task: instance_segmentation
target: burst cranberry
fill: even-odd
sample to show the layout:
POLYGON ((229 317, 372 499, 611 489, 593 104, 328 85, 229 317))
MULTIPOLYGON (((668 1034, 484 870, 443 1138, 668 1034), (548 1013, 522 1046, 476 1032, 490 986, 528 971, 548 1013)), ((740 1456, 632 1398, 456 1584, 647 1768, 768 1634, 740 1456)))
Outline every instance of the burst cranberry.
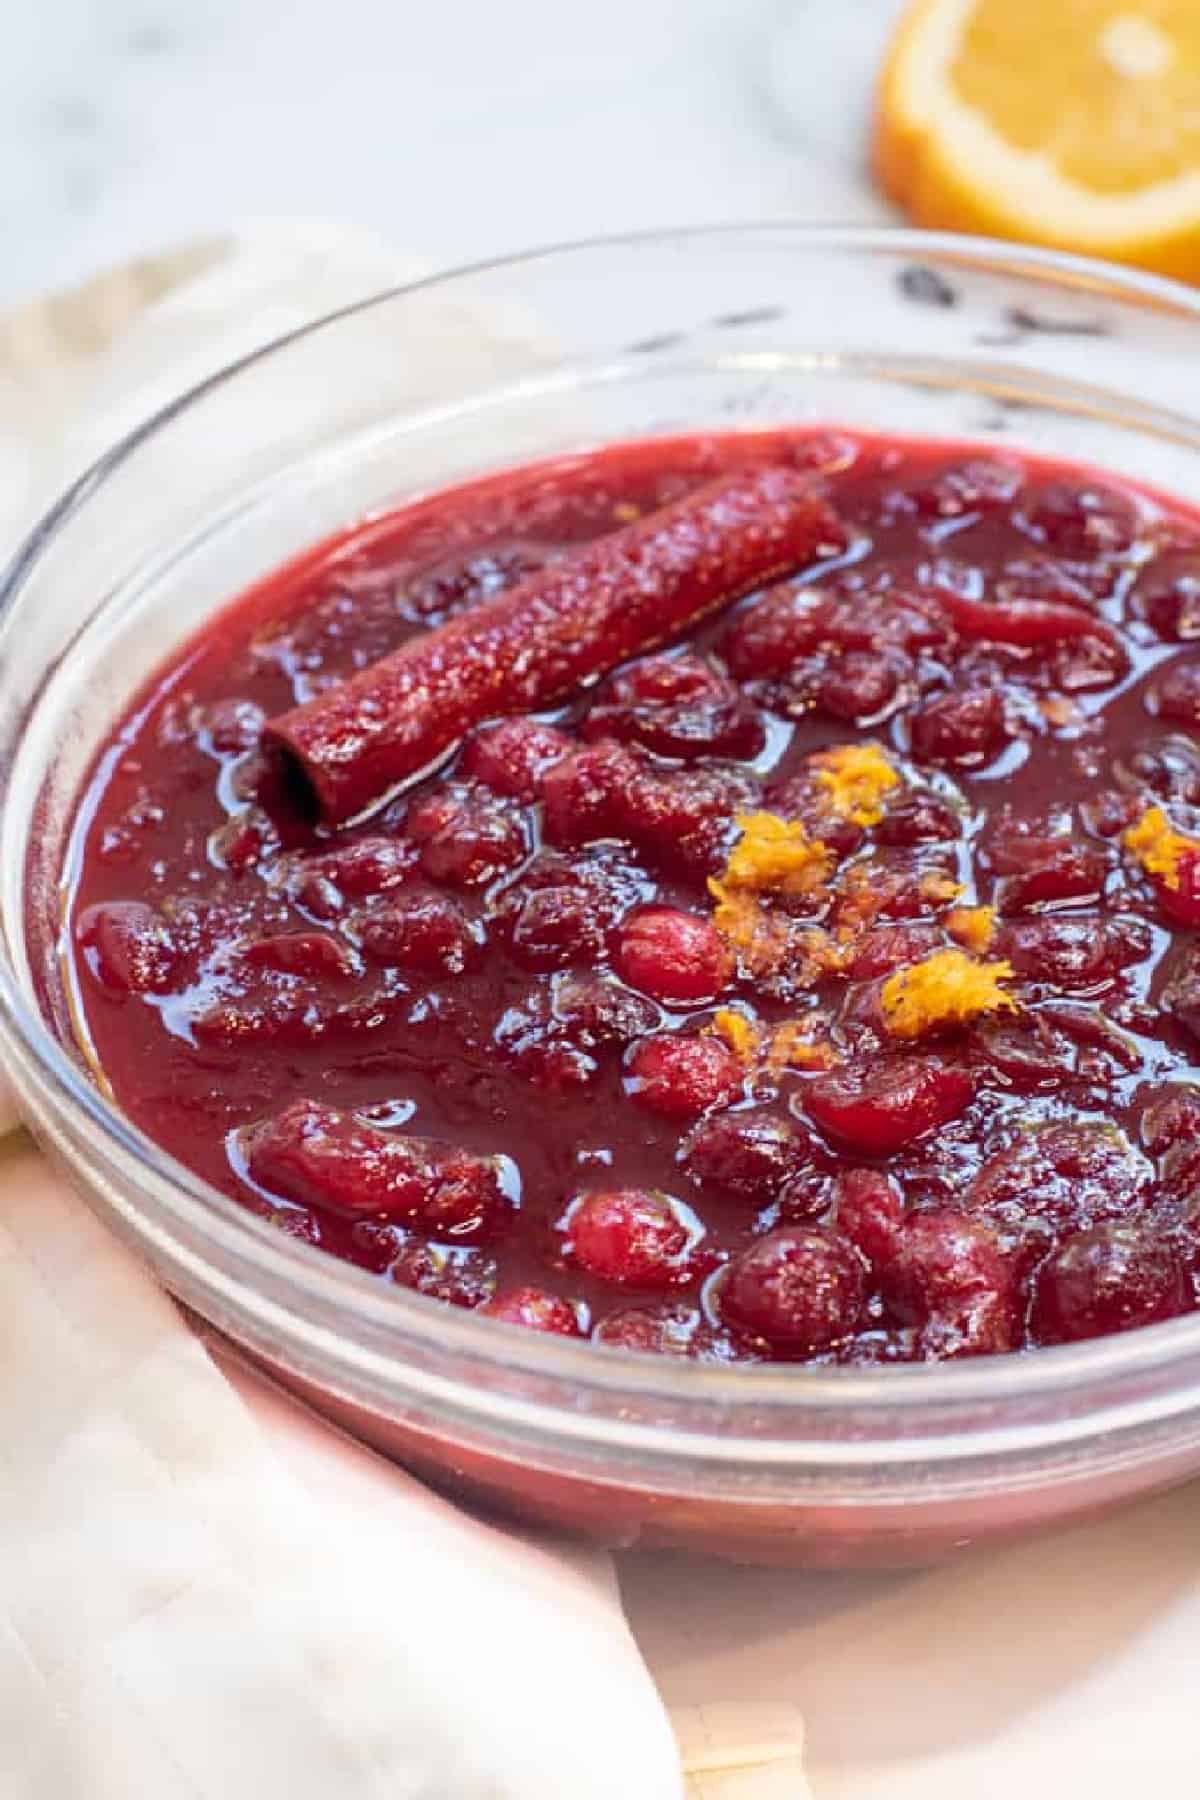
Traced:
POLYGON ((621 929, 614 958, 618 973, 633 987, 670 1005, 697 1006, 712 1000, 722 991, 731 973, 731 959, 723 938, 709 920, 690 913, 662 907, 646 908, 635 914, 621 929))
POLYGON ((624 1044, 652 1030, 660 1018, 658 1006, 640 994, 632 992, 606 972, 557 977, 552 986, 551 1014, 561 1024, 576 1043, 592 1046, 602 1044, 624 1044))
POLYGON ((629 1091, 644 1107, 670 1118, 690 1120, 716 1106, 727 1105, 741 1094, 745 1073, 739 1060, 719 1039, 709 1036, 660 1036, 645 1040, 635 1048, 629 1063, 629 1091))
POLYGON ((1193 943, 1186 948, 1172 969, 1162 995, 1162 1004, 1194 1038, 1200 1041, 1200 943, 1193 943))
POLYGON ((486 728, 469 741, 463 753, 462 766, 464 773, 496 792, 527 803, 540 797, 547 772, 574 748, 571 737, 551 726, 526 718, 514 718, 486 728))
POLYGON ((1098 483, 1080 487, 1068 481, 1051 480, 1032 490, 1018 511, 1017 519, 1029 535, 1052 551, 1070 558, 1087 559, 1125 552, 1132 546, 1138 532, 1138 511, 1130 498, 1098 483))
POLYGON ((1173 735, 1151 746, 1134 749, 1129 755, 1125 766, 1118 771, 1122 779, 1135 789, 1131 810, 1130 823, 1145 803, 1146 792, 1162 802, 1200 808, 1200 745, 1180 734, 1173 735))
POLYGON ((1157 879, 1154 884, 1159 911, 1170 921, 1190 929, 1200 929, 1200 851, 1186 850, 1179 857, 1173 882, 1157 879))
POLYGON ((719 1284, 716 1303, 722 1319, 734 1329, 763 1340, 775 1350, 797 1354, 820 1350, 848 1335, 857 1324, 865 1293, 865 1269, 855 1249, 842 1239, 815 1229, 789 1227, 769 1234, 734 1259, 719 1284))
POLYGON ((950 464, 929 477, 905 490, 906 499, 921 518, 931 520, 959 519, 966 514, 988 515, 1001 511, 1014 499, 1022 485, 1023 473, 1019 464, 994 458, 976 457, 963 462, 950 464))
POLYGON ((258 743, 266 717, 264 709, 255 702, 247 699, 227 698, 204 709, 197 722, 198 737, 202 745, 223 756, 245 753, 255 748, 258 743))
POLYGON ((280 837, 270 819, 262 809, 252 806, 241 809, 210 835, 208 849, 210 860, 217 866, 235 875, 243 874, 275 854, 280 846, 280 837))
POLYGON ((179 956, 166 921, 153 907, 138 901, 112 901, 91 906, 82 913, 76 927, 76 939, 92 974, 104 986, 118 992, 163 994, 169 991, 176 978, 179 956))
POLYGON ((966 1069, 931 1056, 903 1055, 851 1065, 815 1078, 804 1090, 804 1102, 813 1120, 826 1135, 869 1154, 889 1155, 959 1116, 973 1100, 974 1082, 966 1069))
POLYGON ((1007 923, 998 935, 994 947, 998 955, 1009 960, 1018 978, 1068 991, 1098 988, 1112 983, 1124 969, 1145 959, 1151 953, 1152 938, 1144 923, 1130 918, 1105 919, 1096 915, 1046 916, 1007 923))
POLYGON ((386 891, 404 882, 415 868, 418 858, 416 847, 407 840, 373 835, 351 841, 318 857, 298 860, 288 871, 288 885, 302 905, 308 905, 310 897, 320 893, 320 883, 327 883, 332 890, 335 909, 342 896, 356 898, 386 891))
POLYGON ((760 1110, 724 1113, 702 1123, 683 1147, 682 1164, 690 1179, 703 1188, 727 1193, 756 1204, 764 1204, 777 1196, 788 1181, 813 1168, 813 1148, 792 1121, 760 1110))
POLYGON ((1159 717, 1194 730, 1200 725, 1200 659, 1193 658, 1185 661, 1173 661, 1155 683, 1151 692, 1151 706, 1159 717))
POLYGON ((760 752, 766 739, 762 717, 736 686, 696 657, 648 657, 614 677, 582 722, 582 733, 587 739, 610 738, 639 744, 660 755, 686 760, 702 756, 752 758, 760 752))
POLYGON ((872 1267, 877 1268, 887 1262, 893 1253, 905 1213, 904 1198, 896 1182, 878 1169, 850 1168, 839 1174, 834 1185, 834 1217, 838 1232, 850 1241, 872 1267))
POLYGON ((1200 1145, 1200 1087, 1181 1086, 1161 1093, 1148 1105, 1142 1119, 1142 1140, 1149 1154, 1157 1158, 1178 1145, 1200 1145))
POLYGON ((1056 1089, 1075 1066, 1075 1045, 1071 1037, 1056 1026, 1051 1018, 1040 1012, 1025 1009, 1015 1015, 1007 1015, 982 1022, 977 1028, 978 1043, 988 1062, 1005 1084, 1025 1093, 1056 1089))
POLYGON ((895 1238, 891 1255, 882 1264, 881 1285, 885 1301, 899 1321, 933 1331, 929 1341, 939 1355, 988 1353, 1009 1350, 1018 1342, 1019 1323, 1018 1298, 1013 1268, 992 1231, 984 1223, 947 1207, 912 1215, 895 1238))
POLYGON ((623 1286, 662 1289, 684 1283, 695 1275, 691 1254, 698 1235, 683 1204, 662 1193, 644 1188, 593 1192, 570 1204, 559 1225, 568 1260, 597 1278, 623 1286))
POLYGON ((1020 1228, 1030 1220, 1046 1222, 1056 1233, 1135 1216, 1145 1203, 1147 1169, 1116 1127, 1088 1122, 1065 1122, 1026 1131, 1014 1144, 988 1157, 967 1188, 963 1202, 971 1212, 984 1214, 990 1221, 1020 1228))
POLYGON ((907 665, 897 658, 866 652, 851 652, 827 665, 818 678, 815 691, 815 701, 818 709, 834 718, 861 726, 879 723, 900 703, 907 665))
POLYGON ((369 1214, 416 1222, 437 1233, 464 1238, 491 1226, 508 1207, 500 1161, 443 1149, 425 1140, 396 1136, 366 1125, 348 1114, 309 1100, 298 1100, 279 1114, 260 1122, 240 1135, 239 1145, 247 1170, 259 1188, 302 1205, 323 1206, 352 1218, 369 1214))
POLYGON ((964 817, 949 800, 942 798, 925 788, 910 788, 889 804, 883 818, 875 828, 875 840, 883 845, 903 848, 935 843, 943 843, 958 839, 964 831, 964 817))
POLYGON ((732 674, 740 680, 785 675, 800 658, 816 649, 820 635, 820 616, 825 597, 820 590, 778 585, 737 615, 722 644, 722 652, 732 674))
POLYGON ((527 969, 547 971, 565 968, 576 962, 594 959, 602 952, 607 934, 605 917, 597 912, 593 897, 584 886, 572 886, 538 888, 522 900, 512 920, 510 931, 510 947, 514 959, 527 969))
POLYGON ((395 1283, 442 1302, 469 1309, 479 1308, 489 1301, 497 1287, 497 1266, 494 1258, 470 1247, 459 1248, 410 1241, 403 1245, 388 1270, 389 1277, 395 1283))
POLYGON ((1004 911, 1013 912, 1098 901, 1103 891, 1110 865, 1108 858, 1101 849, 1069 837, 1008 833, 998 838, 991 847, 991 864, 1002 877, 997 896, 1004 911))
POLYGON ((1175 1317, 1189 1308, 1183 1268, 1171 1243, 1133 1227, 1105 1224, 1067 1238, 1042 1264, 1036 1276, 1031 1314, 1033 1334, 1043 1343, 1061 1343, 1120 1332, 1175 1317))
POLYGON ((357 941, 369 956, 407 971, 430 976, 458 975, 479 961, 483 942, 482 928, 471 924, 461 907, 448 896, 428 893, 416 893, 402 896, 357 915, 350 923, 357 941))
POLYGON ((1135 616, 1145 619, 1160 638, 1174 642, 1189 642, 1200 638, 1200 548, 1164 553, 1153 561, 1138 580, 1132 595, 1131 606, 1135 616))
POLYGON ((643 772, 630 790, 626 818, 626 832, 654 865, 694 876, 713 873, 723 862, 733 816, 755 803, 754 781, 741 772, 728 769, 689 768, 643 772))
POLYGON ((244 955, 251 965, 317 980, 324 978, 344 979, 354 975, 361 965, 348 947, 326 933, 316 932, 282 934, 258 940, 246 947, 244 955))
POLYGON ((977 767, 993 759, 1011 738, 1002 697, 995 688, 955 688, 926 702, 911 715, 910 729, 913 754, 922 761, 961 767, 977 767))
POLYGON ((617 743, 603 742, 585 746, 548 769, 543 780, 543 809, 545 835, 551 843, 576 846, 624 834, 630 794, 642 767, 632 752, 617 743))
POLYGON ((457 554, 438 561, 406 581, 396 603, 403 617, 429 627, 511 586, 543 566, 547 559, 545 549, 525 544, 486 549, 466 557, 457 554))
POLYGON ((528 849, 520 819, 502 804, 481 795, 447 790, 413 806, 407 821, 409 835, 420 847, 422 868, 434 880, 463 888, 485 885, 524 860, 528 849))
POLYGON ((944 945, 941 930, 933 925, 896 925, 879 926, 864 934, 857 944, 848 972, 854 982, 874 981, 912 963, 920 961, 944 945))
POLYGON ((571 1337, 583 1336, 576 1309, 565 1299, 532 1285, 503 1290, 484 1303, 479 1310, 484 1315, 540 1332, 571 1337))
POLYGON ((752 1361, 757 1359, 747 1347, 735 1343, 728 1333, 712 1327, 697 1309, 679 1301, 651 1307, 622 1309, 609 1315, 593 1331, 593 1341, 614 1348, 642 1353, 683 1357, 706 1362, 752 1361))

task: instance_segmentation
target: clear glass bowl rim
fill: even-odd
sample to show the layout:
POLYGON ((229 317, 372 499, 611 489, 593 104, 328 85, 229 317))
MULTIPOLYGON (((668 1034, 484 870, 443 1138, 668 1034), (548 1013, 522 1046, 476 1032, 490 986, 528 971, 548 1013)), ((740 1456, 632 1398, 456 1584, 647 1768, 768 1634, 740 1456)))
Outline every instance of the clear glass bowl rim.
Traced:
MULTIPOLYGON (((1200 1385, 1200 1313, 1105 1339, 970 1362, 863 1370, 750 1365, 723 1367, 598 1347, 503 1324, 396 1288, 383 1289, 374 1277, 274 1230, 187 1170, 130 1124, 81 1073, 21 989, 8 946, 0 953, 0 1033, 9 1056, 39 1077, 56 1109, 99 1136, 106 1150, 149 1175, 155 1190, 156 1226, 178 1226, 211 1251, 210 1262, 231 1257, 259 1293, 286 1294, 289 1328, 302 1343, 315 1316, 339 1315, 345 1324, 334 1359, 402 1384, 406 1358, 384 1356, 353 1339, 360 1322, 426 1346, 441 1360, 460 1356, 513 1373, 639 1402, 709 1403, 725 1416, 719 1435, 727 1455, 738 1441, 727 1420, 729 1406, 752 1408, 758 1416, 858 1412, 935 1413, 940 1407, 980 1409, 1001 1429, 1006 1402, 1041 1405, 1113 1383, 1157 1384, 1175 1364, 1195 1359, 1194 1377, 1200 1385)), ((81 475, 31 530, 0 575, 0 620, 15 606, 23 585, 59 529, 101 492, 107 476, 188 408, 289 345, 411 293, 443 289, 490 271, 515 271, 581 253, 717 240, 785 239, 799 250, 857 253, 905 263, 932 256, 945 263, 1094 292, 1200 322, 1200 295, 1175 281, 1096 260, 983 237, 900 228, 812 225, 786 220, 659 229, 586 238, 470 264, 385 290, 282 334, 182 394, 127 435, 81 475)), ((567 1414, 564 1406, 533 1403, 547 1425, 567 1414)), ((897 1460, 910 1461, 915 1446, 899 1434, 893 1446, 897 1460)), ((887 1461, 887 1446, 876 1440, 872 1456, 887 1461)), ((148 1212, 147 1195, 139 1189, 138 1208, 148 1212)))

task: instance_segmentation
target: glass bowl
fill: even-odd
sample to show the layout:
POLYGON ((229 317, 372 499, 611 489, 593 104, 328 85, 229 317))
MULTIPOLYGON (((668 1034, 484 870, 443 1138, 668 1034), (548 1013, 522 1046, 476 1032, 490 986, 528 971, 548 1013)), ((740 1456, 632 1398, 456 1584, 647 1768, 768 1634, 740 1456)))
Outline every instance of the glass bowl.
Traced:
POLYGON ((38 527, 5 574, 0 632, 0 1048, 29 1122, 103 1216, 193 1313, 329 1416, 457 1494, 623 1544, 691 1546, 745 1559, 817 1564, 926 1561, 958 1546, 1094 1509, 1200 1470, 1200 1315, 1097 1342, 968 1364, 864 1371, 710 1367, 602 1350, 485 1320, 381 1283, 269 1228, 178 1165, 122 1118, 76 1047, 58 953, 60 863, 76 786, 119 711, 158 661, 219 604, 303 546, 366 512, 509 463, 625 438, 804 421, 1006 442, 1115 469, 1200 501, 1200 404, 1192 375, 1200 342, 1200 298, 1172 284, 1022 248, 923 234, 782 226, 670 232, 566 248, 480 267, 385 295, 277 342, 170 406, 87 473, 38 527))

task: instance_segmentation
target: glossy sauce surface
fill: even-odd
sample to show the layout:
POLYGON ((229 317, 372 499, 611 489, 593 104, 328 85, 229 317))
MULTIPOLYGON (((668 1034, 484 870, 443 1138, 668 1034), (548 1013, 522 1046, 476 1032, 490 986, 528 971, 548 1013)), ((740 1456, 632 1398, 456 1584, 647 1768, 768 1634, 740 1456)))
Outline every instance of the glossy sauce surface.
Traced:
POLYGON ((188 1166, 275 1224, 391 1280, 533 1325, 642 1348, 729 1359, 883 1362, 1001 1351, 1148 1323, 1192 1308, 1200 1222, 1200 951, 1188 856, 1170 886, 1152 868, 1154 811, 1185 845, 1200 827, 1200 516, 1115 482, 987 450, 795 432, 619 447, 445 493, 312 552, 225 610, 131 705, 81 800, 65 933, 92 1057, 129 1117, 188 1166), (259 744, 264 722, 547 564, 749 461, 807 468, 846 527, 846 547, 613 673, 539 720, 483 725, 437 773, 340 831, 315 825, 259 744), (992 1000, 961 1018, 901 1010, 893 978, 952 952, 951 972, 994 970, 992 1000), (814 877, 729 880, 738 849, 795 826, 786 842, 821 846, 814 877))

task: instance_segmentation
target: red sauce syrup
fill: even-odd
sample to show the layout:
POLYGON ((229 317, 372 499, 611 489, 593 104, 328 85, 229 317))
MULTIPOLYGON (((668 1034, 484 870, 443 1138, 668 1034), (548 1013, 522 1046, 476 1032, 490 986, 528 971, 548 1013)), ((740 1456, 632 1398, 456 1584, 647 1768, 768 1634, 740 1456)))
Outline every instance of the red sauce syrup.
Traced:
POLYGON ((364 525, 304 556, 222 611, 133 702, 79 798, 65 935, 89 1052, 127 1116, 186 1166, 276 1226, 389 1281, 538 1330, 699 1359, 876 1364, 999 1352, 1117 1332, 1194 1309, 1200 1231, 1200 514, 1104 476, 988 448, 800 431, 623 445, 463 486, 364 525), (388 793, 373 786, 432 747, 442 762, 388 793), (541 709, 487 717, 489 691, 541 709), (359 674, 413 642, 384 680, 359 674))

